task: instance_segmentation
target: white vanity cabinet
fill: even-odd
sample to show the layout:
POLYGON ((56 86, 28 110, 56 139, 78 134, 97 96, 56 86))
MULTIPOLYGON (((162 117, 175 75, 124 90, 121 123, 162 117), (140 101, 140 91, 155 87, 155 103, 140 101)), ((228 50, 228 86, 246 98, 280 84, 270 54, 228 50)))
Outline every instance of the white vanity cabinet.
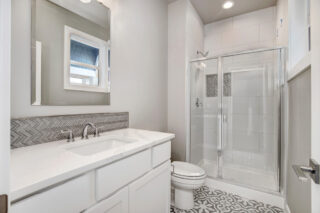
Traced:
POLYGON ((147 148, 148 149, 138 151, 111 163, 95 168, 87 173, 71 179, 63 183, 59 183, 44 189, 39 193, 31 195, 24 199, 20 199, 12 204, 11 213, 73 213, 80 213, 78 212, 90 213, 169 213, 170 201, 170 152, 171 142, 169 141, 147 148))
POLYGON ((170 177, 171 179, 170 172, 170 164, 169 160, 163 164, 152 171, 143 177, 129 185, 129 213, 169 213, 170 193, 170 177))
POLYGON ((84 213, 169 213, 170 195, 170 161, 166 161, 166 162, 151 171, 142 177, 133 182, 128 186, 125 187, 118 191, 113 195, 101 201, 86 211, 84 213))
POLYGON ((129 202, 128 197, 128 187, 125 187, 110 197, 98 203, 86 211, 84 212, 87 213, 128 213, 129 211, 128 207, 129 209, 128 202, 129 202))
POLYGON ((117 190, 126 185, 132 181, 140 177, 151 169, 151 153, 150 149, 140 152, 126 158, 113 163, 109 165, 103 167, 96 170, 96 194, 97 200, 101 200, 107 197, 113 193, 117 190))

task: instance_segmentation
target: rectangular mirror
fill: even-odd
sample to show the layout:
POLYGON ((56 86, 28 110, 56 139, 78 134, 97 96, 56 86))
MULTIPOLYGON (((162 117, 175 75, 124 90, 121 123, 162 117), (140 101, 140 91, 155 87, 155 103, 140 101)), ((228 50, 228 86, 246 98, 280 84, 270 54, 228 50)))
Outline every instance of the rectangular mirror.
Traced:
POLYGON ((110 10, 106 5, 105 0, 32 0, 32 85, 31 89, 32 105, 110 105, 110 10))

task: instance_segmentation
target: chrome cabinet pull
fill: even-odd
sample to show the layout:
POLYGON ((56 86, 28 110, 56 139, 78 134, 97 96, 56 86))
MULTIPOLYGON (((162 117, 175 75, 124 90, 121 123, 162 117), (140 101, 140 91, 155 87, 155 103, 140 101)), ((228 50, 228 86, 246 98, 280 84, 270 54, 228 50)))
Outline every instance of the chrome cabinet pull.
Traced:
POLYGON ((295 165, 292 166, 294 171, 298 178, 300 180, 304 182, 308 180, 306 173, 308 173, 311 178, 316 184, 320 184, 320 166, 314 159, 310 159, 309 162, 309 166, 295 165))

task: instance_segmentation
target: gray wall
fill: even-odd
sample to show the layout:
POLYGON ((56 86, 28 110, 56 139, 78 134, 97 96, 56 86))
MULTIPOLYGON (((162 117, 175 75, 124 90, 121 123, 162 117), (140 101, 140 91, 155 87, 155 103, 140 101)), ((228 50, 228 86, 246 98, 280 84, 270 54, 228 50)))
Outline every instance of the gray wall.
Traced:
POLYGON ((307 182, 300 182, 297 177, 292 168, 292 164, 304 165, 308 165, 308 162, 311 155, 311 72, 309 70, 302 73, 293 79, 288 83, 289 95, 289 127, 288 137, 289 141, 288 148, 288 157, 287 180, 287 190, 286 195, 288 204, 292 213, 311 213, 311 189, 310 180, 307 182))
POLYGON ((30 49, 31 21, 31 0, 13 0, 12 53, 12 74, 11 79, 12 83, 11 87, 12 91, 11 106, 12 111, 11 116, 14 118, 47 115, 91 113, 128 111, 130 116, 130 127, 164 131, 167 129, 167 112, 166 108, 167 104, 167 2, 156 0, 118 0, 114 1, 111 9, 111 70, 111 106, 31 106, 31 85, 30 81, 31 53, 30 49))
POLYGON ((81 91, 69 90, 64 90, 64 26, 66 25, 106 41, 109 39, 108 25, 104 28, 97 24, 57 5, 46 0, 33 0, 33 7, 32 14, 33 18, 32 27, 33 39, 42 43, 42 89, 41 105, 84 105, 88 104, 93 105, 109 104, 109 95, 105 93, 98 93, 81 91))

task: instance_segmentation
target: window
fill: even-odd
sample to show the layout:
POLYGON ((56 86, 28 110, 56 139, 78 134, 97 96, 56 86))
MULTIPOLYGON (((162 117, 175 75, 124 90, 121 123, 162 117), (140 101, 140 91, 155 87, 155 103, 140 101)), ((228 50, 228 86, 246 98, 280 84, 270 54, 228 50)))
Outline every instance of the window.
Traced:
POLYGON ((82 43, 72 39, 71 36, 70 49, 70 83, 75 84, 97 86, 99 85, 99 49, 82 43))
POLYGON ((65 53, 64 58, 65 64, 64 73, 64 88, 70 90, 78 90, 92 92, 102 92, 109 93, 110 52, 109 44, 105 41, 80 31, 67 26, 65 26, 65 48, 64 46, 65 53))

